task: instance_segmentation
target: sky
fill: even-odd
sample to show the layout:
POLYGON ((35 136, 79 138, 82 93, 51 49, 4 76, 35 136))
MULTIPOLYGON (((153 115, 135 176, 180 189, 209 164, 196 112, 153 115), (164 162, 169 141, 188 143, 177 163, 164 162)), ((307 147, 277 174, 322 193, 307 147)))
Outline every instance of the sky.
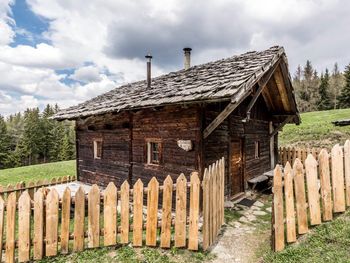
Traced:
POLYGON ((321 73, 327 66, 330 70, 337 61, 341 70, 350 63, 349 45, 350 41, 350 1, 345 0, 161 0, 10 0, 0 0, 0 114, 6 116, 33 106, 42 108, 47 104, 57 104, 63 108, 79 103, 110 90, 119 85, 146 78, 146 61, 144 57, 147 53, 153 54, 152 67, 152 77, 183 68, 183 47, 192 47, 192 65, 199 64, 243 53, 252 50, 263 50, 275 45, 284 46, 288 57, 291 74, 295 72, 297 66, 305 64, 307 59, 311 60, 314 67, 321 73))

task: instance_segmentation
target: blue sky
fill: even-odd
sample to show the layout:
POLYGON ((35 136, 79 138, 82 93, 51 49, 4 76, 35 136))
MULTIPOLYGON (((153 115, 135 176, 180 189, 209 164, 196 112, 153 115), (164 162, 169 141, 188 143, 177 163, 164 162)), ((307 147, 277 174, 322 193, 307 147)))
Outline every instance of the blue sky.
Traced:
POLYGON ((252 50, 262 50, 274 45, 284 45, 288 56, 292 75, 298 65, 310 59, 319 72, 327 67, 331 69, 336 61, 342 70, 350 62, 348 25, 350 24, 350 2, 345 0, 209 0, 205 1, 185 0, 141 0, 135 1, 113 0, 76 0, 72 1, 52 0, 0 0, 0 90, 0 114, 5 115, 24 110, 28 107, 44 107, 46 103, 58 104, 62 107, 67 107, 91 98, 124 83, 145 79, 145 62, 144 55, 150 51, 154 57, 152 72, 154 76, 183 68, 182 47, 187 46, 192 47, 192 65, 219 59, 252 50))

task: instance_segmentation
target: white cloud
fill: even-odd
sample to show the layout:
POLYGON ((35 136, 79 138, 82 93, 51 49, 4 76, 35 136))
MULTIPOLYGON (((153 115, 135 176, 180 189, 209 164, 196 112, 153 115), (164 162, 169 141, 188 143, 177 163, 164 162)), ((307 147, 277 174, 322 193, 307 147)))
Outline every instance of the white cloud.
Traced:
POLYGON ((74 74, 71 75, 70 78, 78 81, 86 83, 89 82, 96 82, 101 80, 101 77, 99 73, 99 69, 97 67, 90 65, 88 66, 82 67, 75 70, 74 74))

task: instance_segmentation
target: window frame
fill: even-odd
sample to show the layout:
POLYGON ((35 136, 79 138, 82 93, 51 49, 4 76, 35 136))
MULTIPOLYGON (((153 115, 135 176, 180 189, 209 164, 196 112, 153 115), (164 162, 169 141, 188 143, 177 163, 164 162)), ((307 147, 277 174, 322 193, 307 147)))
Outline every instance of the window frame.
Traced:
POLYGON ((255 141, 254 144, 254 156, 256 160, 259 159, 260 159, 261 155, 261 145, 260 141, 255 141))
POLYGON ((147 165, 152 165, 157 166, 161 165, 162 161, 162 141, 163 140, 159 139, 149 138, 151 139, 146 139, 145 154, 145 160, 147 165), (155 151, 153 150, 153 146, 154 144, 158 144, 157 151, 155 151), (158 156, 158 160, 154 160, 154 156, 155 152, 158 156))
POLYGON ((98 160, 102 159, 103 153, 103 139, 101 138, 97 138, 93 140, 93 155, 94 159, 98 160), (100 145, 100 153, 98 156, 98 148, 100 145))

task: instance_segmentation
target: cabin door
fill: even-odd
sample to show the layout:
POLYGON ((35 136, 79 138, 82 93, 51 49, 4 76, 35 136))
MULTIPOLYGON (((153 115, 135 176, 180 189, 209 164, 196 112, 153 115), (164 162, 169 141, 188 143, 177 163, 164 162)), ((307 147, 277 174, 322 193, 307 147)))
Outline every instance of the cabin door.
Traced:
POLYGON ((243 160, 244 162, 243 153, 243 139, 239 138, 231 140, 230 147, 230 163, 231 185, 231 196, 235 195, 244 191, 244 173, 243 160))

